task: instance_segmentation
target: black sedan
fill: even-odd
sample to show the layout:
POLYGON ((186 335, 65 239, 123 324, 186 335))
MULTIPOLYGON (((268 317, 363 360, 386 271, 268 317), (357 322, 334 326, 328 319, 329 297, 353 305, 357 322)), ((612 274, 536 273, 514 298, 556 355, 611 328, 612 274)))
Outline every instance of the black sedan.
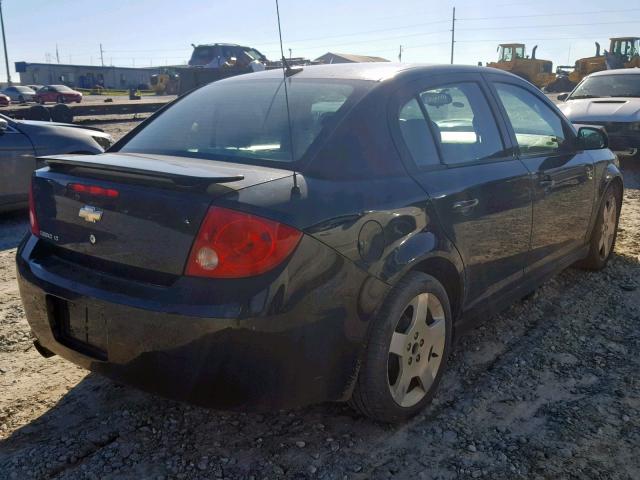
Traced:
POLYGON ((575 263, 594 270, 605 268, 614 247, 624 184, 602 129, 591 127, 574 128, 548 99, 529 83, 507 73, 479 67, 361 64, 306 67, 298 72, 268 71, 215 82, 188 95, 152 117, 101 156, 54 156, 32 181, 31 230, 17 252, 18 277, 26 314, 41 354, 56 354, 91 370, 160 394, 205 405, 229 408, 280 408, 325 401, 349 401, 364 414, 385 421, 405 420, 430 402, 445 369, 453 338, 475 320, 488 317, 527 294, 552 275, 575 263))
POLYGON ((111 136, 98 129, 89 127, 83 127, 76 125, 37 121, 15 120, 0 114, 0 212, 27 207, 29 190, 32 173, 37 167, 43 166, 43 162, 37 160, 37 156, 56 154, 74 153, 83 154, 95 154, 104 152, 113 142, 111 136))

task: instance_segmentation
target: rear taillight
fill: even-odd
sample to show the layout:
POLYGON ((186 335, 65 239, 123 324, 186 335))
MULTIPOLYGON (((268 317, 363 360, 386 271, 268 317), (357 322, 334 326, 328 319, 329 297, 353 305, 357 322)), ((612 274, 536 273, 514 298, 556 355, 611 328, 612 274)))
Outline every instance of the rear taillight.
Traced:
POLYGON ((215 278, 239 278, 259 275, 275 267, 291 254, 302 237, 301 232, 289 226, 253 215, 219 207, 210 207, 192 247, 185 271, 185 275, 215 278))
POLYGON ((40 231, 36 213, 35 207, 33 187, 33 178, 30 184, 29 195, 29 215, 30 227, 31 231, 34 235, 38 236, 40 235, 40 231))

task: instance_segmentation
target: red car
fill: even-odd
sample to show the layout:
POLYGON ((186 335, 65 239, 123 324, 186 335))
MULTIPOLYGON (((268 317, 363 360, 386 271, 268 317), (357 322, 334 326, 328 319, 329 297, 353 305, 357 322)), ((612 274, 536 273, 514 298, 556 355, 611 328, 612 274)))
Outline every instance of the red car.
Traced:
POLYGON ((74 90, 64 85, 46 85, 36 92, 35 99, 37 103, 43 104, 47 102, 64 103, 71 103, 75 102, 80 103, 82 100, 82 93, 74 90))
POLYGON ((1 94, 0 95, 0 106, 9 106, 11 103, 11 99, 7 95, 1 94))

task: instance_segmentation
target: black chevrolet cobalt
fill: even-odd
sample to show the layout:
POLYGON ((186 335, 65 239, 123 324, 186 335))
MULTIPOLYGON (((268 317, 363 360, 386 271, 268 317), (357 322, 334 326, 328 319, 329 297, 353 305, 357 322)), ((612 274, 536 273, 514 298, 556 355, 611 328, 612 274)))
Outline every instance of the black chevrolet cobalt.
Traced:
POLYGON ((453 339, 472 321, 490 317, 571 264, 597 270, 605 267, 614 247, 624 184, 604 132, 598 127, 572 126, 540 91, 513 75, 481 67, 392 65, 385 64, 311 66, 294 72, 271 71, 235 77, 204 86, 162 110, 100 156, 48 156, 47 166, 34 173, 31 192, 31 231, 18 248, 17 264, 21 294, 38 350, 44 355, 56 354, 100 374, 166 396, 220 408, 273 409, 327 401, 349 401, 361 412, 380 421, 399 421, 414 415, 430 402, 446 368, 453 339))

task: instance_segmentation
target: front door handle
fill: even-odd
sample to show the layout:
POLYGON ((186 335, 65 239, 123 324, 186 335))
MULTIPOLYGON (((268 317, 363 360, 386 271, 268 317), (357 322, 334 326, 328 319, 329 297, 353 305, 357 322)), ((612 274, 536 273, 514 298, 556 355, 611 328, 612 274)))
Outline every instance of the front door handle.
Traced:
POLYGON ((461 212, 462 213, 466 213, 473 209, 474 208, 479 204, 479 200, 477 199, 471 199, 473 200, 459 201, 454 203, 452 208, 457 211, 461 212))

